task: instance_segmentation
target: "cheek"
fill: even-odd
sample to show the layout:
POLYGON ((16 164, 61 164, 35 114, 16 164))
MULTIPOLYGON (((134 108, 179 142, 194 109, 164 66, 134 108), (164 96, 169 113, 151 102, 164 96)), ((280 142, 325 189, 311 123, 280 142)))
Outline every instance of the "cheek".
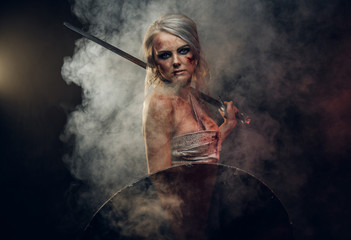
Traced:
POLYGON ((187 56, 189 57, 186 57, 188 63, 193 64, 194 62, 194 58, 191 56, 187 56))
POLYGON ((194 59, 193 55, 189 55, 185 57, 186 62, 188 66, 189 71, 191 69, 192 72, 194 72, 196 63, 195 58, 194 59))
POLYGON ((167 71, 169 68, 168 63, 164 61, 160 62, 156 62, 157 65, 159 69, 163 72, 167 72, 167 71))
POLYGON ((189 53, 185 56, 186 63, 194 66, 196 65, 196 61, 195 58, 191 52, 189 53))

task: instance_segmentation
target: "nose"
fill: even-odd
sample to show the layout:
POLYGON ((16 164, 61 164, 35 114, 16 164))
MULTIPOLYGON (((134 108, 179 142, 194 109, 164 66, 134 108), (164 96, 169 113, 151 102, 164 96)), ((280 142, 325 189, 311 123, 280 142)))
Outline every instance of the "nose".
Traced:
POLYGON ((181 65, 179 57, 177 54, 174 54, 173 59, 173 67, 176 68, 177 68, 181 65))

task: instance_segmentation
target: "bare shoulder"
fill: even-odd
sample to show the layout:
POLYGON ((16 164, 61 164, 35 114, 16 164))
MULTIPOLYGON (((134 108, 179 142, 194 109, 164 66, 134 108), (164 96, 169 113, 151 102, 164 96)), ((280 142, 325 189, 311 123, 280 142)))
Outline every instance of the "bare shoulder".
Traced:
POLYGON ((149 114, 162 114, 162 115, 166 114, 170 114, 173 110, 173 108, 174 96, 168 96, 163 94, 157 93, 152 93, 145 99, 144 104, 144 114, 148 113, 149 114))
MULTIPOLYGON (((173 130, 174 116, 173 106, 172 101, 172 97, 167 96, 159 94, 151 94, 146 98, 144 102, 143 115, 143 131, 144 135, 148 140, 153 139, 153 141, 157 141, 154 139, 162 140, 167 142, 166 140, 173 130)), ((151 142, 147 141, 149 144, 151 142)))

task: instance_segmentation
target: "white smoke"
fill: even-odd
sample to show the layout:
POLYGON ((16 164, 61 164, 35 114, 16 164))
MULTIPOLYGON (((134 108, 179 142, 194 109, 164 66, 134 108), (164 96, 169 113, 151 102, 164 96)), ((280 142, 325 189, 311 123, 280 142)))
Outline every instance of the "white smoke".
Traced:
MULTIPOLYGON (((257 175, 279 189, 289 182, 296 180, 297 168, 277 159, 276 137, 281 128, 280 124, 270 112, 265 111, 264 107, 288 98, 294 101, 299 101, 299 92, 308 93, 309 86, 314 84, 315 80, 308 75, 301 75, 298 82, 286 81, 287 73, 300 68, 301 64, 298 59, 299 54, 293 51, 292 46, 285 33, 281 32, 272 18, 272 6, 264 1, 250 0, 226 0, 222 1, 200 0, 168 0, 164 1, 158 0, 142 1, 76 0, 73 6, 73 11, 85 26, 89 27, 88 32, 137 57, 142 58, 141 46, 143 37, 148 26, 160 16, 166 13, 182 13, 192 18, 197 24, 204 54, 209 63, 212 73, 212 79, 209 85, 213 96, 221 95, 225 100, 234 100, 241 110, 249 114, 253 122, 251 128, 237 127, 223 145, 221 162, 238 167, 257 175), (285 178, 279 174, 289 169, 290 178, 285 178), (268 161, 272 166, 269 170, 264 168, 268 161), (279 182, 272 180, 279 175, 279 182)), ((73 57, 65 57, 62 69, 62 75, 67 83, 73 82, 82 88, 83 102, 70 116, 62 139, 66 141, 74 139, 73 153, 66 156, 64 160, 75 177, 89 184, 90 192, 85 195, 86 203, 95 209, 110 195, 133 180, 141 177, 147 173, 144 146, 141 125, 141 113, 144 95, 144 84, 145 70, 88 40, 82 38, 76 42, 76 47, 73 57)), ((302 177, 294 188, 298 189, 304 181, 302 177)), ((287 136, 287 144, 293 141, 287 136)), ((293 151, 299 152, 298 145, 293 151)))

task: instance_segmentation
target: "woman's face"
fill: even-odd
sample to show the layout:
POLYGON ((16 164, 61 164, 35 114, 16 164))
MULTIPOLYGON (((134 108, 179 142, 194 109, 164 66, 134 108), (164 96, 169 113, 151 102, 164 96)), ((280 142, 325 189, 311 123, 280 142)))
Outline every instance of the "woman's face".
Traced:
POLYGON ((154 41, 154 45, 155 61, 159 71, 161 73, 162 77, 171 82, 187 83, 190 82, 196 66, 196 62, 193 57, 193 53, 188 43, 176 36, 165 32, 160 32, 155 36, 154 41))

